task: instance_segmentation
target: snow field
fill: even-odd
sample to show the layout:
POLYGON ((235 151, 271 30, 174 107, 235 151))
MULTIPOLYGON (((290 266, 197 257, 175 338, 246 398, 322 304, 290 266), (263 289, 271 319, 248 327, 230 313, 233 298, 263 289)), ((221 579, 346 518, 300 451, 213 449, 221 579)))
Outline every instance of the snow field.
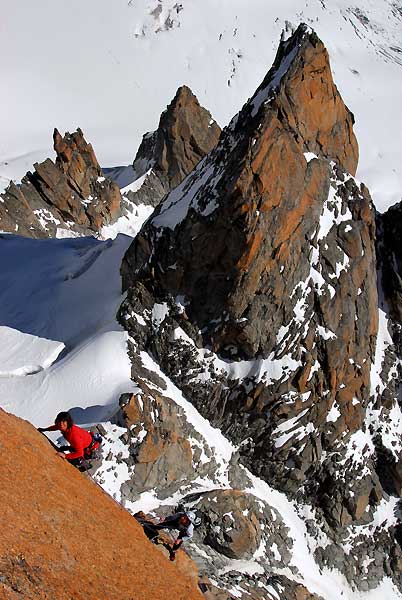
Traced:
POLYGON ((103 166, 131 163, 144 133, 155 129, 161 114, 181 84, 188 85, 221 126, 225 126, 259 85, 273 62, 282 29, 290 30, 287 21, 297 26, 301 20, 313 27, 328 49, 335 81, 345 101, 356 117, 355 129, 360 147, 359 178, 367 184, 380 211, 400 200, 402 179, 399 140, 395 132, 401 129, 402 79, 400 75, 401 16, 391 0, 363 0, 357 9, 350 0, 282 0, 268 3, 264 0, 183 0, 179 3, 174 0, 115 0, 112 6, 108 0, 73 0, 67 5, 61 0, 39 0, 21 5, 10 0, 2 0, 3 34, 0 41, 1 72, 8 86, 0 116, 2 139, 0 143, 0 176, 5 184, 10 179, 18 179, 37 161, 51 155, 51 133, 55 125, 63 132, 81 126, 103 166), (69 44, 59 45, 60 33, 68 36, 69 44), (58 53, 48 54, 51 47, 58 47, 58 53), (27 65, 39 65, 35 72, 27 65), (30 43, 35 30, 35 44, 30 43), (30 101, 25 102, 28 88, 30 101))

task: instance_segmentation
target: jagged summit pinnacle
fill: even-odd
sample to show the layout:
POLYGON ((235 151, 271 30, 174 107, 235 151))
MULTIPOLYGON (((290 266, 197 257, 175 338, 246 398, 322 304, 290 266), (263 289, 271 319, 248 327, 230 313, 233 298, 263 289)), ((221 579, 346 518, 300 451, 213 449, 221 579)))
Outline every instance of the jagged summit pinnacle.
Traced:
POLYGON ((152 168, 155 174, 164 182, 168 192, 179 184, 185 177, 210 150, 216 146, 221 132, 220 128, 207 110, 200 105, 196 97, 188 86, 184 85, 179 87, 172 101, 161 115, 158 129, 152 133, 145 134, 133 164, 135 170, 139 176, 152 168))
POLYGON ((322 42, 310 27, 302 22, 290 37, 280 42, 273 65, 252 97, 243 108, 237 121, 242 121, 246 114, 256 117, 258 121, 264 120, 268 110, 277 110, 279 120, 286 121, 296 140, 302 142, 305 150, 333 160, 354 176, 358 161, 358 146, 353 131, 354 116, 344 104, 333 81, 328 54, 322 42))
POLYGON ((72 133, 66 132, 64 138, 55 127, 53 134, 54 149, 57 156, 55 162, 48 158, 41 163, 34 163, 34 172, 28 172, 23 178, 20 185, 12 183, 0 199, 0 230, 30 237, 50 237, 72 235, 87 235, 98 233, 103 226, 116 220, 121 212, 121 195, 118 187, 110 178, 104 177, 91 144, 86 142, 81 128, 72 133))

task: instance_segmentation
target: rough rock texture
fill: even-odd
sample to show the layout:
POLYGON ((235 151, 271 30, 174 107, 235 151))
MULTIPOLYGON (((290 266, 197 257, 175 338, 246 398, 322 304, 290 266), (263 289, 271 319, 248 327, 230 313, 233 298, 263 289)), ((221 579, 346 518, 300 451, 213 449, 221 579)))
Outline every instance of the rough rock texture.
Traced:
POLYGON ((91 145, 86 142, 80 129, 73 133, 66 133, 63 138, 56 128, 53 135, 54 147, 57 157, 55 162, 49 159, 34 165, 35 169, 34 173, 28 172, 19 185, 12 183, 0 198, 0 231, 11 232, 31 237, 55 237, 58 229, 60 234, 70 232, 82 234, 93 234, 99 231, 101 227, 114 221, 121 213, 121 196, 118 186, 110 179, 104 177, 91 145))
POLYGON ((381 274, 381 283, 384 296, 384 300, 388 305, 391 318, 400 325, 402 325, 402 202, 388 209, 386 213, 377 215, 378 239, 378 249, 379 261, 382 267, 381 274))
POLYGON ((213 479, 217 466, 213 452, 205 440, 188 421, 184 412, 166 393, 166 386, 163 380, 142 366, 137 356, 133 369, 133 377, 138 388, 134 393, 123 394, 120 398, 120 407, 112 419, 117 428, 104 432, 105 438, 104 459, 101 466, 96 464, 93 471, 98 482, 103 486, 110 472, 115 472, 118 478, 119 465, 126 463, 128 471, 120 484, 117 479, 114 485, 119 491, 119 498, 123 504, 138 500, 141 493, 150 490, 155 491, 157 497, 163 499, 172 495, 184 485, 188 485, 198 477, 209 476, 213 479))
MULTIPOLYGON (((281 517, 278 512, 249 493, 237 489, 221 490, 217 489, 201 495, 195 503, 195 497, 191 496, 193 507, 202 518, 202 526, 196 530, 195 539, 200 540, 215 551, 211 554, 214 564, 217 560, 216 553, 231 559, 251 559, 262 544, 264 548, 264 559, 270 562, 271 568, 278 562, 278 554, 282 565, 288 564, 291 558, 290 549, 292 544, 288 536, 288 531, 281 517), (274 546, 277 550, 277 556, 273 551, 274 546)), ((206 565, 199 563, 201 573, 206 565)))
MULTIPOLYGON (((376 215, 377 233, 377 241, 376 245, 378 269, 380 308, 388 317, 388 328, 393 344, 387 347, 384 354, 384 364, 381 383, 383 383, 380 390, 382 403, 391 412, 394 398, 398 398, 400 407, 402 404, 402 242, 402 202, 388 209, 386 213, 376 215)), ((377 471, 383 486, 387 493, 402 497, 402 451, 396 452, 394 448, 390 448, 383 444, 381 436, 377 436, 375 440, 377 455, 377 471)))
MULTIPOLYGON (((254 360, 268 357, 279 362, 285 354, 293 359, 286 378, 250 377, 245 387, 222 390, 204 388, 209 397, 208 407, 202 390, 189 390, 198 406, 232 435, 253 438, 255 457, 265 475, 278 476, 278 462, 284 466, 284 479, 288 480, 286 467, 293 438, 272 444, 282 422, 293 416, 301 427, 312 422, 315 428, 300 435, 298 456, 291 459, 293 475, 303 480, 305 471, 321 457, 322 444, 328 444, 361 427, 368 398, 370 360, 373 355, 377 325, 377 299, 374 246, 374 214, 367 189, 359 187, 342 168, 356 169, 357 148, 352 129, 352 118, 334 86, 325 49, 315 35, 300 27, 291 39, 281 45, 275 62, 260 88, 224 132, 217 147, 174 192, 169 195, 127 253, 122 266, 124 286, 128 291, 128 303, 135 303, 141 284, 157 299, 166 296, 183 299, 188 320, 202 333, 196 342, 228 358, 254 360), (340 410, 340 418, 326 421, 331 409, 340 410), (325 118, 317 118, 318 105, 325 118)), ((166 351, 160 358, 170 374, 184 386, 187 375, 180 379, 166 351)))
POLYGON ((208 516, 204 522, 205 534, 205 542, 222 554, 235 559, 248 558, 252 556, 259 546, 261 539, 261 530, 258 515, 260 511, 258 506, 251 496, 238 491, 230 490, 219 491, 202 499, 196 506, 199 511, 208 516))
POLYGON ((150 204, 156 207, 162 198, 170 191, 182 182, 204 156, 216 146, 221 130, 208 111, 200 105, 196 97, 187 86, 183 86, 178 89, 174 98, 168 107, 161 115, 158 129, 151 133, 145 134, 134 161, 133 168, 137 177, 146 176, 139 190, 127 193, 128 199, 136 204, 150 204))
POLYGON ((208 580, 202 580, 200 587, 204 594, 205 600, 277 600, 281 598, 288 600, 322 600, 322 598, 309 592, 303 585, 295 583, 284 576, 274 576, 270 577, 250 576, 239 582, 239 576, 237 572, 232 572, 227 577, 227 586, 236 585, 235 595, 218 588, 208 580))
POLYGON ((156 488, 161 492, 167 493, 179 485, 181 480, 185 479, 190 480, 194 477, 193 454, 190 443, 186 438, 181 421, 170 399, 161 397, 150 389, 143 383, 143 393, 123 396, 120 402, 122 415, 121 421, 128 430, 128 435, 134 440, 140 436, 141 442, 136 444, 132 442, 130 446, 130 455, 135 466, 134 475, 122 488, 123 497, 132 498, 133 490, 144 491, 156 488), (146 432, 144 439, 140 432, 146 432))
POLYGON ((140 527, 130 515, 80 472, 57 457, 49 444, 31 425, 0 410, 1 451, 0 456, 2 527, 0 538, 0 597, 9 599, 22 598, 26 599, 79 600, 102 597, 118 600, 139 600, 160 599, 173 596, 185 600, 202 598, 192 570, 185 576, 176 565, 171 565, 145 537, 140 527))
MULTIPOLYGON (((352 129, 353 119, 333 84, 327 52, 315 34, 302 24, 290 39, 281 43, 274 64, 259 88, 222 134, 218 144, 162 202, 129 249, 122 264, 123 287, 128 293, 118 315, 139 350, 150 351, 166 374, 212 423, 218 426, 238 445, 244 464, 273 485, 315 506, 330 539, 339 545, 347 536, 348 527, 369 525, 379 504, 388 500, 378 448, 389 448, 398 466, 401 450, 396 427, 392 430, 392 411, 399 411, 394 389, 387 385, 396 365, 393 351, 376 338, 379 324, 375 244, 376 231, 375 214, 368 190, 353 178, 359 154, 352 129)), ((369 582, 356 566, 343 566, 346 576, 358 585, 374 587, 385 573, 401 583, 395 560, 390 572, 384 564, 369 582)), ((378 552, 398 551, 392 529, 385 527, 375 543, 378 552)))

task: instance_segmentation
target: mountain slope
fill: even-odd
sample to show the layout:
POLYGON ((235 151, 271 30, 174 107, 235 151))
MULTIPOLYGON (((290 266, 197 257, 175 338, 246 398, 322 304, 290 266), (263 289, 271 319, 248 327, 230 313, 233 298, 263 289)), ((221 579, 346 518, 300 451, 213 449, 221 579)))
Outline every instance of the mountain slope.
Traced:
POLYGON ((51 447, 31 425, 0 410, 1 449, 0 464, 2 484, 0 492, 3 520, 0 538, 0 596, 6 600, 21 597, 28 599, 80 600, 104 597, 112 600, 158 600, 171 595, 182 600, 194 600, 202 598, 190 566, 187 578, 175 565, 171 565, 146 538, 141 528, 133 518, 84 475, 57 457, 51 447))
POLYGON ((364 572, 356 566, 366 555, 372 563, 371 582, 389 569, 375 562, 376 548, 386 555, 396 584, 400 586, 401 547, 394 529, 395 520, 386 521, 372 540, 355 532, 377 527, 378 512, 386 505, 397 517, 398 476, 385 486, 385 471, 391 481, 393 469, 385 464, 381 453, 388 453, 399 470, 402 462, 401 419, 395 375, 400 361, 387 333, 387 324, 378 304, 375 241, 375 212, 367 189, 352 177, 357 165, 357 145, 352 129, 353 119, 333 84, 326 50, 313 31, 302 24, 288 40, 282 40, 273 66, 258 89, 222 133, 219 144, 157 208, 127 252, 122 265, 123 284, 128 293, 119 313, 120 321, 127 330, 134 377, 145 352, 149 352, 187 398, 237 446, 243 464, 269 484, 314 507, 326 524, 330 543, 316 549, 315 559, 336 567, 363 590, 370 585, 364 572))

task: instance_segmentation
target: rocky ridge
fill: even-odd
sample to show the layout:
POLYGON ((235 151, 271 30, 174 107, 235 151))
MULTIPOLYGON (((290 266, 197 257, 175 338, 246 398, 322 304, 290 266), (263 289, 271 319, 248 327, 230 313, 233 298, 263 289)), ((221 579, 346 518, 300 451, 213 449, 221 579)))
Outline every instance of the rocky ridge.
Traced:
MULTIPOLYGON (((163 197, 178 185, 194 168, 202 158, 216 146, 221 132, 220 128, 207 110, 200 105, 196 97, 187 86, 181 86, 172 101, 161 115, 158 127, 154 132, 145 133, 133 163, 134 183, 123 188, 128 200, 137 205, 146 204, 156 207, 163 197)), ((116 176, 117 172, 110 170, 111 176, 116 176)))
MULTIPOLYGON (((203 414, 237 444, 241 462, 272 485, 313 506, 316 514, 310 526, 318 537, 317 521, 328 540, 315 551, 318 564, 335 567, 362 590, 374 587, 386 574, 400 586, 401 553, 392 524, 375 522, 382 506, 397 504, 381 479, 381 455, 390 453, 396 465, 401 463, 400 414, 393 377, 398 359, 395 349, 385 338, 387 324, 378 313, 375 240, 376 232, 375 213, 367 189, 353 178, 359 153, 352 128, 354 118, 344 105, 333 82, 327 52, 315 34, 301 25, 291 38, 281 42, 274 65, 259 88, 222 134, 218 144, 159 206, 128 251, 121 267, 127 297, 120 310, 120 320, 130 333, 130 356, 144 357, 146 352, 152 353, 162 369, 203 414), (359 568, 364 556, 372 562, 370 571, 359 568)), ((133 358, 133 378, 136 374, 136 362, 133 358)))
POLYGON ((63 138, 56 128, 53 135, 54 147, 57 156, 55 162, 50 159, 34 164, 35 171, 27 173, 20 184, 11 183, 4 194, 0 197, 0 231, 14 233, 30 237, 66 237, 74 235, 92 235, 99 232, 102 226, 114 222, 121 214, 122 209, 120 192, 117 185, 109 178, 104 177, 91 145, 86 142, 80 129, 73 133, 66 133, 63 138))
MULTIPOLYGON (((367 189, 354 179, 358 155, 352 117, 333 84, 327 53, 313 32, 303 26, 280 46, 274 66, 249 102, 224 131, 217 146, 205 158, 193 142, 195 111, 180 128, 180 98, 193 102, 191 93, 183 87, 173 103, 171 124, 164 112, 167 135, 147 135, 137 157, 137 169, 146 169, 122 209, 132 211, 132 204, 157 204, 164 193, 179 183, 157 210, 127 254, 122 269, 127 296, 118 317, 129 333, 129 351, 136 390, 122 396, 112 424, 100 426, 104 438, 102 462, 95 465, 92 475, 106 491, 133 513, 151 497, 156 516, 167 515, 178 500, 202 515, 202 524, 186 547, 201 571, 204 597, 219 599, 238 598, 319 600, 300 583, 311 577, 312 586, 327 569, 342 572, 351 586, 363 591, 374 588, 386 575, 401 589, 401 527, 397 521, 401 483, 401 421, 398 403, 401 357, 400 346, 398 208, 383 218, 375 214, 367 189), (233 446, 200 418, 187 399, 232 440, 233 446), (376 267, 383 285, 377 299, 376 267), (299 551, 316 560, 300 561, 299 551), (193 172, 180 184, 179 179, 194 166, 193 172), (183 143, 180 130, 189 131, 183 143), (162 178, 155 178, 156 163, 162 178)), ((35 574, 18 554, 7 563, 8 587, 13 586, 20 571, 35 574)), ((68 182, 76 177, 73 159, 66 169, 68 182)), ((59 153, 70 155, 59 141, 59 153)), ((183 551, 178 564, 186 562, 183 551)))

